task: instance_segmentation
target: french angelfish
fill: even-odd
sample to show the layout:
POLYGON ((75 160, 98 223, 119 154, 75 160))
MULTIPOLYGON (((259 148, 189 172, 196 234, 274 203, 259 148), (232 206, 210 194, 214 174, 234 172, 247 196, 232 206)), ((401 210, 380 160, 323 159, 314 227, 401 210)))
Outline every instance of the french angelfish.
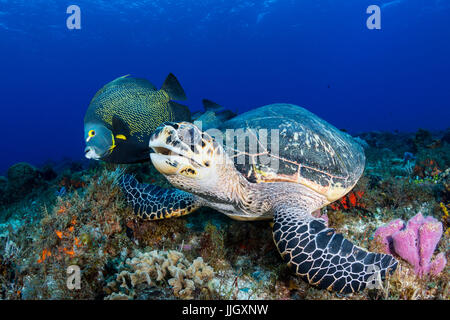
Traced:
POLYGON ((150 151, 148 146, 149 138, 156 128, 163 123, 169 121, 178 122, 192 120, 188 107, 177 103, 172 100, 186 100, 186 96, 184 91, 176 78, 173 74, 169 74, 159 90, 146 79, 135 78, 126 76, 120 77, 108 83, 95 94, 84 117, 84 136, 86 144, 85 153, 86 158, 121 164, 142 162, 149 160, 150 151))

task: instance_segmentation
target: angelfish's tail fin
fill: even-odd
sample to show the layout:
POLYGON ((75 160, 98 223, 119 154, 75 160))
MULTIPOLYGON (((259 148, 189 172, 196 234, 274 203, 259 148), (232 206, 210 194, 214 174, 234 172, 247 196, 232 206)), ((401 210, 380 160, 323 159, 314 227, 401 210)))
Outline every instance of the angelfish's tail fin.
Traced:
POLYGON ((191 120, 191 114, 189 108, 186 106, 178 103, 174 101, 169 101, 169 104, 171 108, 172 109, 174 122, 180 122, 185 121, 190 122, 191 120))

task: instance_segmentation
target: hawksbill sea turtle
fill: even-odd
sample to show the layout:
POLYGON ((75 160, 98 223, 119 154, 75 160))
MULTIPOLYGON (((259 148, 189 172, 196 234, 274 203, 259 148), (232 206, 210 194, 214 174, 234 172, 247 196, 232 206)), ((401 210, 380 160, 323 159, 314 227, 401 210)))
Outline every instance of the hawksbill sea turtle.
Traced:
POLYGON ((273 238, 280 254, 293 271, 313 285, 342 293, 356 292, 395 271, 398 263, 391 255, 369 252, 353 244, 327 225, 323 219, 314 217, 311 213, 342 197, 350 191, 363 173, 365 158, 362 147, 349 135, 343 132, 301 107, 288 104, 272 104, 249 111, 223 123, 220 133, 230 129, 235 133, 223 143, 189 122, 167 123, 159 127, 150 138, 151 158, 153 164, 176 189, 165 189, 151 185, 141 184, 131 175, 122 175, 120 185, 136 214, 142 218, 151 220, 174 217, 190 213, 200 207, 205 206, 215 209, 235 219, 242 220, 273 219, 273 238))

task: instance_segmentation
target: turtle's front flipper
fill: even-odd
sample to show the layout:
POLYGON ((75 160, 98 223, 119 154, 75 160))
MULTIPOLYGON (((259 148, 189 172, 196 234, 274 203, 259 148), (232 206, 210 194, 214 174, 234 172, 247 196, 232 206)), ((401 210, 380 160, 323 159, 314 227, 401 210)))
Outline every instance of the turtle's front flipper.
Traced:
POLYGON ((396 268, 398 263, 391 255, 368 252, 361 248, 354 245, 340 234, 336 233, 334 229, 327 228, 323 219, 315 219, 308 213, 297 207, 285 207, 281 205, 274 208, 274 219, 273 234, 275 243, 285 262, 291 266, 296 273, 312 284, 318 285, 321 289, 331 289, 338 292, 345 293, 355 292, 363 289, 370 284, 374 287, 378 286, 388 270, 391 274, 396 268))
POLYGON ((143 219, 152 220, 176 217, 188 214, 194 211, 202 206, 202 200, 194 195, 177 189, 167 189, 148 184, 141 184, 132 175, 124 175, 119 178, 118 182, 127 199, 128 203, 132 205, 136 215, 143 219))

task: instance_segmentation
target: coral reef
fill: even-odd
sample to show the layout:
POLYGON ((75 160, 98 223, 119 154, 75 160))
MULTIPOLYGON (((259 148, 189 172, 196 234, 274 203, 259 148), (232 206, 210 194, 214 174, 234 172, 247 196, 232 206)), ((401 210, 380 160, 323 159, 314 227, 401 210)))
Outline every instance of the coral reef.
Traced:
MULTIPOLYGON (((384 282, 382 288, 345 295, 317 289, 293 274, 281 259, 272 239, 271 221, 235 221, 211 209, 203 208, 189 215, 174 219, 155 221, 142 221, 134 215, 114 181, 121 172, 116 165, 93 162, 81 163, 65 160, 38 167, 22 163, 11 167, 9 175, 0 178, 0 299, 278 299, 450 299, 450 275, 448 266, 443 267, 450 245, 450 143, 448 130, 444 132, 391 133, 375 132, 359 134, 359 143, 364 146, 367 160, 364 174, 349 194, 313 214, 327 219, 329 226, 344 234, 356 244, 368 249, 393 253, 406 258, 400 259, 397 271, 384 282), (81 273, 81 290, 70 290, 67 286, 67 267, 79 265, 81 273), (411 245, 395 249, 394 239, 409 245, 418 240, 419 247, 425 244, 421 239, 426 232, 428 240, 433 239, 422 251, 411 245), (412 218, 419 220, 416 233, 406 232, 412 218), (419 262, 419 267, 412 266, 408 261, 419 262), (420 211, 424 219, 413 218, 420 211), (438 221, 442 222, 442 237, 438 221)), ((170 188, 169 183, 148 163, 125 166, 128 173, 134 174, 142 181, 170 188)))
POLYGON ((28 192, 33 189, 33 188, 37 183, 37 179, 39 175, 38 170, 30 164, 22 162, 23 163, 18 163, 12 166, 8 170, 8 181, 11 192, 18 193, 24 193, 28 192))
POLYGON ((225 260, 226 251, 225 248, 223 231, 219 230, 214 224, 208 223, 205 227, 203 235, 200 240, 200 252, 203 257, 217 269, 221 269, 226 264, 224 260, 225 260))
POLYGON ((439 253, 431 263, 431 258, 443 233, 442 224, 432 217, 424 217, 420 212, 406 223, 400 219, 395 220, 382 227, 378 228, 374 235, 375 241, 379 243, 384 252, 392 254, 397 254, 405 260, 409 262, 414 268, 415 273, 421 276, 430 273, 436 275, 440 273, 444 268, 446 264, 446 259, 444 253, 439 253))
POLYGON ((56 299, 97 297, 102 294, 102 283, 104 267, 110 255, 116 255, 124 246, 129 245, 130 241, 123 233, 122 218, 131 211, 122 203, 119 188, 113 184, 118 172, 103 172, 99 175, 94 175, 81 195, 76 191, 61 197, 57 197, 51 210, 42 207, 42 216, 37 223, 19 225, 17 232, 9 232, 9 241, 13 241, 19 248, 26 248, 11 258, 14 269, 14 280, 9 286, 14 289, 4 293, 6 297, 16 296, 13 292, 20 292, 23 299, 56 299), (66 268, 72 265, 77 265, 81 267, 85 285, 82 291, 70 291, 66 285, 66 268))
POLYGON ((450 232, 450 226, 449 228, 450 222, 449 205, 445 205, 442 201, 440 204, 440 208, 441 208, 443 213, 442 218, 442 220, 444 224, 445 233, 447 236, 450 232))
POLYGON ((27 163, 23 162, 12 165, 8 170, 7 175, 7 180, 2 179, 0 188, 2 189, 3 197, 0 197, 0 204, 3 202, 10 203, 18 200, 24 197, 28 194, 39 185, 41 181, 39 171, 33 166, 27 163))
POLYGON ((5 202, 6 198, 6 194, 8 186, 8 181, 6 177, 2 176, 0 176, 0 204, 5 202))
POLYGON ((175 296, 184 299, 192 299, 195 290, 208 290, 208 282, 214 278, 214 271, 211 267, 204 263, 201 257, 196 258, 193 262, 188 261, 185 257, 183 253, 174 250, 164 251, 154 250, 150 252, 135 251, 132 258, 126 260, 126 267, 132 270, 123 270, 118 273, 115 280, 108 283, 108 287, 107 291, 112 293, 105 299, 116 299, 119 293, 121 297, 135 298, 138 294, 134 290, 138 290, 140 285, 144 283, 148 286, 157 285, 166 282, 172 287, 175 296), (119 288, 127 292, 110 292, 116 290, 119 288))

